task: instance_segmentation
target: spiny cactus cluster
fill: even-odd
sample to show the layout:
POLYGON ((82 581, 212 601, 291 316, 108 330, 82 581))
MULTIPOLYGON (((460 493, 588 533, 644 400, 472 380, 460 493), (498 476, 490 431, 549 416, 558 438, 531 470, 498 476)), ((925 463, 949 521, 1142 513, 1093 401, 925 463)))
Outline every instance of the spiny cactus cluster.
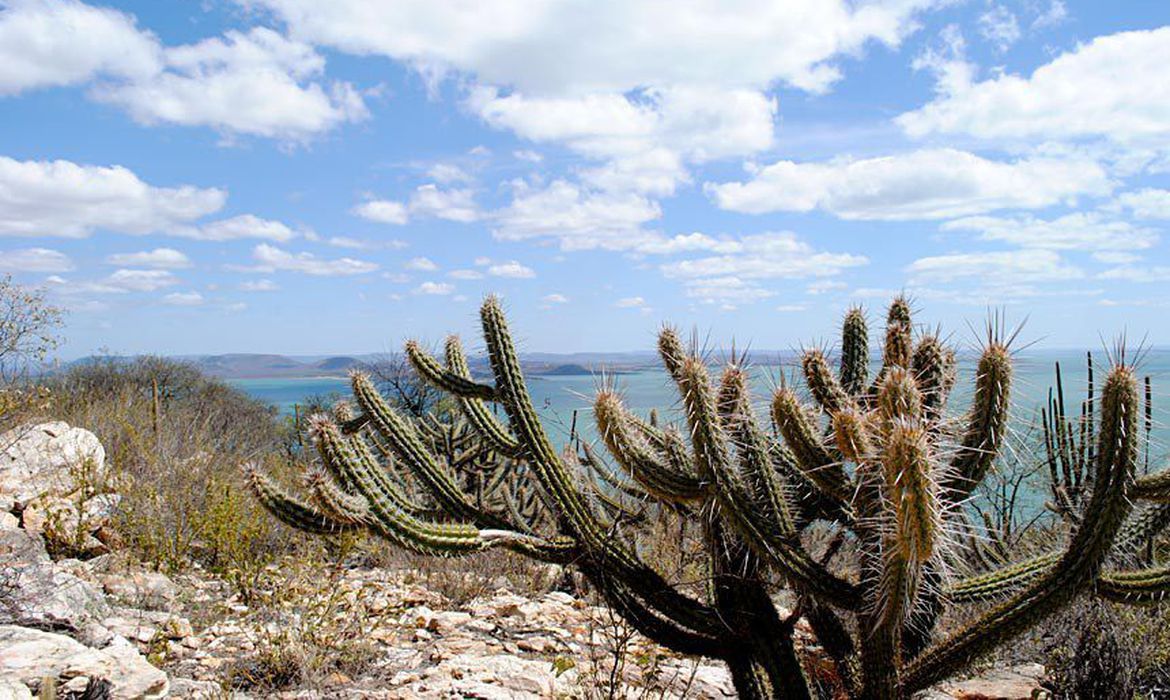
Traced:
POLYGON ((352 376, 358 414, 314 418, 312 432, 324 469, 309 476, 310 504, 287 494, 255 469, 250 480, 262 503, 286 524, 320 534, 363 528, 409 550, 446 557, 496 548, 578 568, 614 609, 646 636, 678 652, 722 659, 743 698, 810 697, 815 692, 805 652, 794 645, 794 622, 805 618, 834 669, 835 693, 864 698, 904 698, 949 676, 1084 594, 1132 603, 1154 603, 1170 589, 1170 568, 1129 569, 1130 555, 1170 523, 1170 472, 1137 479, 1141 410, 1133 368, 1119 356, 1102 386, 1096 421, 1079 437, 1093 446, 1078 451, 1083 472, 1076 498, 1061 501, 1073 526, 1061 550, 979 572, 980 553, 957 543, 971 540, 965 505, 1006 446, 1012 365, 1008 342, 991 328, 978 361, 972 404, 959 418, 945 410, 956 376, 956 354, 931 332, 915 338, 909 304, 899 297, 889 308, 880 368, 870 379, 866 318, 855 308, 844 319, 837 372, 820 349, 805 351, 801 364, 812 406, 786 385, 770 397, 771 431, 756 417, 745 367, 734 359, 713 382, 707 365, 668 327, 659 334, 659 354, 681 397, 685 425, 663 425, 632 414, 614 391, 600 390, 593 406, 599 435, 609 456, 629 477, 619 477, 588 444, 557 451, 535 412, 500 303, 488 297, 480 313, 494 384, 474 380, 457 338, 448 339, 444 364, 409 342, 405 351, 421 378, 453 395, 479 447, 466 455, 451 431, 410 421, 391 408, 362 373, 352 376), (624 524, 636 515, 619 501, 628 494, 694 520, 703 531, 709 577, 704 596, 674 587, 644 559, 624 524), (936 630, 938 618, 951 606, 982 602, 985 608, 945 635, 936 630), (803 536, 816 523, 837 533, 827 550, 815 557, 803 536), (772 599, 784 587, 796 597, 796 611, 782 616, 772 599), (856 556, 833 562, 846 540, 856 556), (501 406, 507 422, 498 419, 489 404, 501 406))

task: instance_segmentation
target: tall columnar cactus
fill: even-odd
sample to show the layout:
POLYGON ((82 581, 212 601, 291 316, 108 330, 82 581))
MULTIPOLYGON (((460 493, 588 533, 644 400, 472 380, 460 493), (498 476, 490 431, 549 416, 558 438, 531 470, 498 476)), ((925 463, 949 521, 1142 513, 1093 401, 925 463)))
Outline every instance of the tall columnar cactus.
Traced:
POLYGON ((676 651, 724 660, 743 698, 811 697, 813 686, 792 635, 796 614, 781 614, 771 596, 788 588, 837 672, 837 693, 862 698, 903 698, 953 674, 1083 594, 1136 604, 1158 601, 1170 588, 1170 567, 1133 569, 1133 552, 1170 523, 1170 472, 1136 478, 1141 411, 1133 368, 1119 355, 1101 387, 1099 409, 1081 437, 1078 498, 1060 501, 1071 528, 1062 549, 963 578, 956 575, 972 557, 959 545, 971 531, 965 505, 1005 447, 1012 371, 1008 342, 991 329, 978 359, 971 406, 958 417, 947 412, 947 399, 956 380, 956 354, 934 333, 915 338, 909 304, 900 297, 890 306, 879 368, 870 380, 866 319, 856 308, 845 315, 838 373, 821 350, 805 352, 801 365, 812 406, 790 386, 780 386, 770 400, 772 431, 760 425, 744 367, 734 360, 714 382, 707 363, 684 347, 674 329, 662 330, 658 347, 667 372, 679 388, 684 426, 633 415, 614 391, 599 391, 594 409, 600 440, 626 478, 617 475, 589 444, 557 451, 533 407, 499 301, 488 297, 480 313, 494 383, 474 380, 457 338, 448 340, 443 364, 411 342, 405 352, 422 379, 454 395, 467 426, 452 428, 406 418, 387 404, 364 374, 352 376, 357 413, 314 418, 311 429, 322 465, 307 478, 308 503, 288 494, 256 469, 249 470, 254 491, 267 508, 288 524, 320 535, 364 528, 407 549, 447 557, 499 547, 536 559, 578 567, 615 610, 651 639, 676 651), (638 514, 622 503, 623 494, 696 520, 705 536, 709 581, 705 596, 673 586, 642 557, 627 526, 638 514), (973 602, 985 607, 944 636, 935 623, 948 608, 973 602), (802 536, 817 521, 837 531, 829 550, 815 557, 802 536), (847 539, 855 556, 833 558, 847 539))

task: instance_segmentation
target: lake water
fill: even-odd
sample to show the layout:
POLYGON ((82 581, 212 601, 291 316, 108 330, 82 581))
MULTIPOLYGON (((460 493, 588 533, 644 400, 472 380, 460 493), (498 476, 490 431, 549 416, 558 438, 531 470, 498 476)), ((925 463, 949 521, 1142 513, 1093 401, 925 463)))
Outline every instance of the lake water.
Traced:
MULTIPOLYGON (((586 435, 593 431, 588 412, 592 396, 603 382, 612 383, 624 396, 627 406, 644 416, 654 407, 667 419, 678 409, 678 398, 667 376, 659 368, 604 377, 598 375, 540 376, 529 379, 530 392, 550 434, 562 440, 567 435, 574 411, 580 411, 578 426, 586 435)), ((1077 413, 1086 388, 1085 354, 1077 351, 1032 351, 1016 354, 1012 395, 1014 426, 1022 429, 1033 423, 1055 378, 1054 364, 1060 362, 1064 380, 1066 409, 1070 415, 1077 413)), ((251 395, 276 406, 282 413, 291 414, 295 405, 314 395, 348 395, 348 381, 343 378, 230 379, 231 384, 251 395)), ((1170 349, 1156 349, 1145 353, 1139 366, 1141 376, 1150 376, 1153 389, 1153 432, 1150 453, 1159 459, 1170 441, 1170 349)), ((762 420, 766 420, 766 401, 782 375, 789 376, 795 370, 791 364, 784 366, 760 366, 755 369, 753 385, 762 420)), ((960 378, 950 404, 951 411, 962 411, 969 403, 975 357, 960 359, 960 378)), ((1106 363, 1103 352, 1094 352, 1098 393, 1105 374, 1106 363)))

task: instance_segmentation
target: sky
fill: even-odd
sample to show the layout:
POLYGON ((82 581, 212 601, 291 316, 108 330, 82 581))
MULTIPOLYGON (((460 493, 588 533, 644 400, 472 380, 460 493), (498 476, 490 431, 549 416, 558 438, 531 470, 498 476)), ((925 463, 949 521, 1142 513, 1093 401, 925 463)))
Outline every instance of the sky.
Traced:
POLYGON ((922 320, 968 339, 994 309, 1026 325, 1021 337, 1046 347, 1096 347, 1119 332, 1170 345, 1170 260, 1166 238, 1170 199, 1170 4, 1162 0, 1111 2, 1060 0, 331 0, 206 0, 202 2, 13 0, 0 3, 0 271, 46 291, 67 313, 63 354, 260 352, 322 354, 388 351, 408 336, 432 342, 458 331, 475 345, 477 308, 486 293, 501 294, 524 350, 557 352, 648 349, 664 320, 759 348, 785 348, 831 339, 846 307, 861 303, 876 321, 893 294, 909 293, 922 320))

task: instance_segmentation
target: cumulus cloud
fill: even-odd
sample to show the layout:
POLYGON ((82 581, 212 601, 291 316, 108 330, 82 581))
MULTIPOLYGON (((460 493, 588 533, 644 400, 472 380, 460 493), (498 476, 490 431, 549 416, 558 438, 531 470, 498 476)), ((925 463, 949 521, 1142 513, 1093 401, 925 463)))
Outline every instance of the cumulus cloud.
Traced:
POLYGON ((1107 195, 1115 186, 1101 165, 1089 158, 1072 156, 1062 158, 1037 156, 1009 161, 996 161, 955 149, 929 149, 891 156, 858 160, 844 159, 821 162, 782 161, 754 170, 749 181, 707 185, 707 190, 721 208, 748 213, 822 210, 846 219, 928 219, 954 217, 1009 208, 1040 208, 1069 201, 1080 195, 1107 195))
POLYGON ((771 296, 772 292, 763 287, 761 281, 773 279, 794 279, 835 276, 847 269, 868 264, 868 259, 859 255, 819 251, 790 232, 772 232, 746 236, 738 241, 725 241, 722 245, 723 254, 668 263, 659 266, 665 277, 682 279, 689 296, 714 302, 735 303, 751 302, 771 296))
POLYGON ((377 270, 379 265, 371 262, 347 257, 325 260, 305 252, 294 254, 271 245, 262 243, 254 248, 253 255, 258 264, 252 269, 259 272, 287 271, 296 272, 317 276, 348 276, 364 274, 377 270))
POLYGON ((1134 216, 1140 219, 1170 219, 1170 190, 1146 188, 1137 191, 1123 193, 1117 198, 1116 203, 1119 207, 1130 210, 1134 216))
POLYGON ((564 250, 608 249, 625 250, 635 246, 640 238, 646 235, 639 231, 642 225, 660 217, 661 211, 657 203, 634 193, 617 194, 592 191, 564 180, 557 180, 538 190, 524 183, 516 183, 514 197, 509 205, 497 213, 495 235, 502 240, 516 241, 543 238, 556 239, 564 250))
POLYGON ((613 305, 619 308, 641 308, 646 306, 646 302, 644 298, 640 296, 636 296, 632 297, 627 297, 617 300, 613 305))
POLYGON ((276 291, 280 288, 276 283, 269 279, 259 279, 257 280, 249 280, 241 283, 238 288, 242 291, 247 292, 263 292, 276 291))
POLYGON ((253 238, 265 239, 280 242, 286 242, 297 236, 288 226, 278 221, 265 219, 249 214, 244 214, 204 225, 196 229, 183 229, 175 233, 182 236, 212 241, 220 241, 253 238))
POLYGON ((444 296, 449 295, 454 292, 454 286, 448 283, 427 281, 422 283, 413 290, 415 294, 427 295, 444 296))
POLYGON ((180 233, 190 228, 189 224, 223 208, 227 193, 219 189, 188 186, 160 187, 149 185, 125 167, 81 165, 68 161, 20 161, 0 156, 0 235, 40 237, 45 236, 83 238, 98 230, 137 235, 156 233, 180 233))
POLYGON ((362 218, 380 223, 403 225, 409 221, 409 216, 406 205, 400 202, 387 200, 371 200, 354 207, 350 212, 362 218))
POLYGON ((307 44, 287 38, 268 28, 256 27, 247 32, 229 31, 221 38, 211 38, 192 44, 164 50, 166 68, 147 78, 95 87, 92 92, 97 99, 124 107, 135 120, 147 125, 169 123, 190 126, 207 126, 228 132, 300 141, 345 122, 365 120, 369 114, 361 94, 352 84, 341 82, 325 84, 314 80, 323 73, 325 59, 307 44))
POLYGON ((512 85, 527 92, 625 92, 645 85, 720 84, 733 80, 741 84, 763 86, 779 80, 806 90, 823 91, 840 76, 833 60, 842 54, 855 55, 872 41, 894 47, 915 27, 916 14, 933 3, 923 0, 902 0, 856 4, 840 0, 790 0, 780 3, 757 0, 675 3, 667 8, 650 0, 605 1, 576 5, 499 0, 472 5, 451 1, 411 1, 387 3, 376 0, 339 0, 323 5, 312 0, 246 0, 248 4, 267 7, 288 24, 295 36, 357 54, 381 54, 416 65, 433 75, 448 71, 473 74, 486 84, 512 85))
POLYGON ((5 272, 32 273, 60 273, 74 270, 74 265, 70 258, 63 253, 55 250, 42 248, 21 249, 9 250, 0 252, 0 271, 5 272))
POLYGON ((1020 284, 1069 280, 1084 277, 1081 270, 1069 264, 1055 251, 1041 249, 1028 249, 1015 251, 959 253, 919 258, 909 265, 907 269, 914 283, 933 282, 951 282, 962 279, 974 279, 984 284, 1020 284))
POLYGON ((487 271, 489 275, 498 277, 524 279, 525 278, 532 278, 537 275, 533 269, 514 260, 503 263, 495 264, 488 267, 487 271))
POLYGON ((157 248, 152 250, 129 253, 120 253, 107 256, 106 261, 110 265, 159 268, 168 269, 179 269, 192 266, 190 260, 183 252, 170 248, 157 248))
POLYGON ((0 95, 9 95, 36 88, 84 83, 97 77, 132 79, 147 78, 161 69, 162 51, 154 36, 137 28, 133 16, 112 9, 93 7, 71 0, 9 0, 0 11, 0 95))
POLYGON ((469 189, 455 189, 443 190, 432 184, 426 184, 417 188, 410 198, 409 211, 412 216, 431 217, 464 223, 472 222, 478 219, 480 214, 474 200, 474 192, 469 189))
POLYGON ((1137 227, 1128 222, 1104 217, 1096 212, 1077 212, 1049 220, 1026 217, 1005 218, 987 217, 971 217, 948 222, 940 226, 944 230, 978 231, 982 240, 1001 241, 1028 248, 1044 248, 1054 250, 1121 251, 1148 249, 1157 243, 1158 235, 1152 229, 1137 227))
POLYGON ((198 306, 204 303, 204 297, 198 292, 191 291, 187 292, 176 292, 165 295, 163 299, 163 303, 174 306, 198 306))
POLYGON ((1170 139, 1170 81, 1165 80, 1165 68, 1170 60, 1170 26, 1157 29, 1125 32, 1099 37, 1066 52, 1026 76, 1008 73, 983 81, 950 84, 939 98, 919 109, 898 116, 897 123, 911 136, 938 134, 968 135, 988 139, 1050 139, 1099 137, 1121 143, 1152 142, 1166 148, 1170 139))
POLYGON ((420 271, 433 271, 438 270, 438 265, 431 260, 425 257, 415 257, 404 264, 405 269, 420 271))
POLYGON ((542 297, 540 300, 546 304, 561 304, 568 303, 569 299, 565 295, 558 293, 552 293, 542 297))

